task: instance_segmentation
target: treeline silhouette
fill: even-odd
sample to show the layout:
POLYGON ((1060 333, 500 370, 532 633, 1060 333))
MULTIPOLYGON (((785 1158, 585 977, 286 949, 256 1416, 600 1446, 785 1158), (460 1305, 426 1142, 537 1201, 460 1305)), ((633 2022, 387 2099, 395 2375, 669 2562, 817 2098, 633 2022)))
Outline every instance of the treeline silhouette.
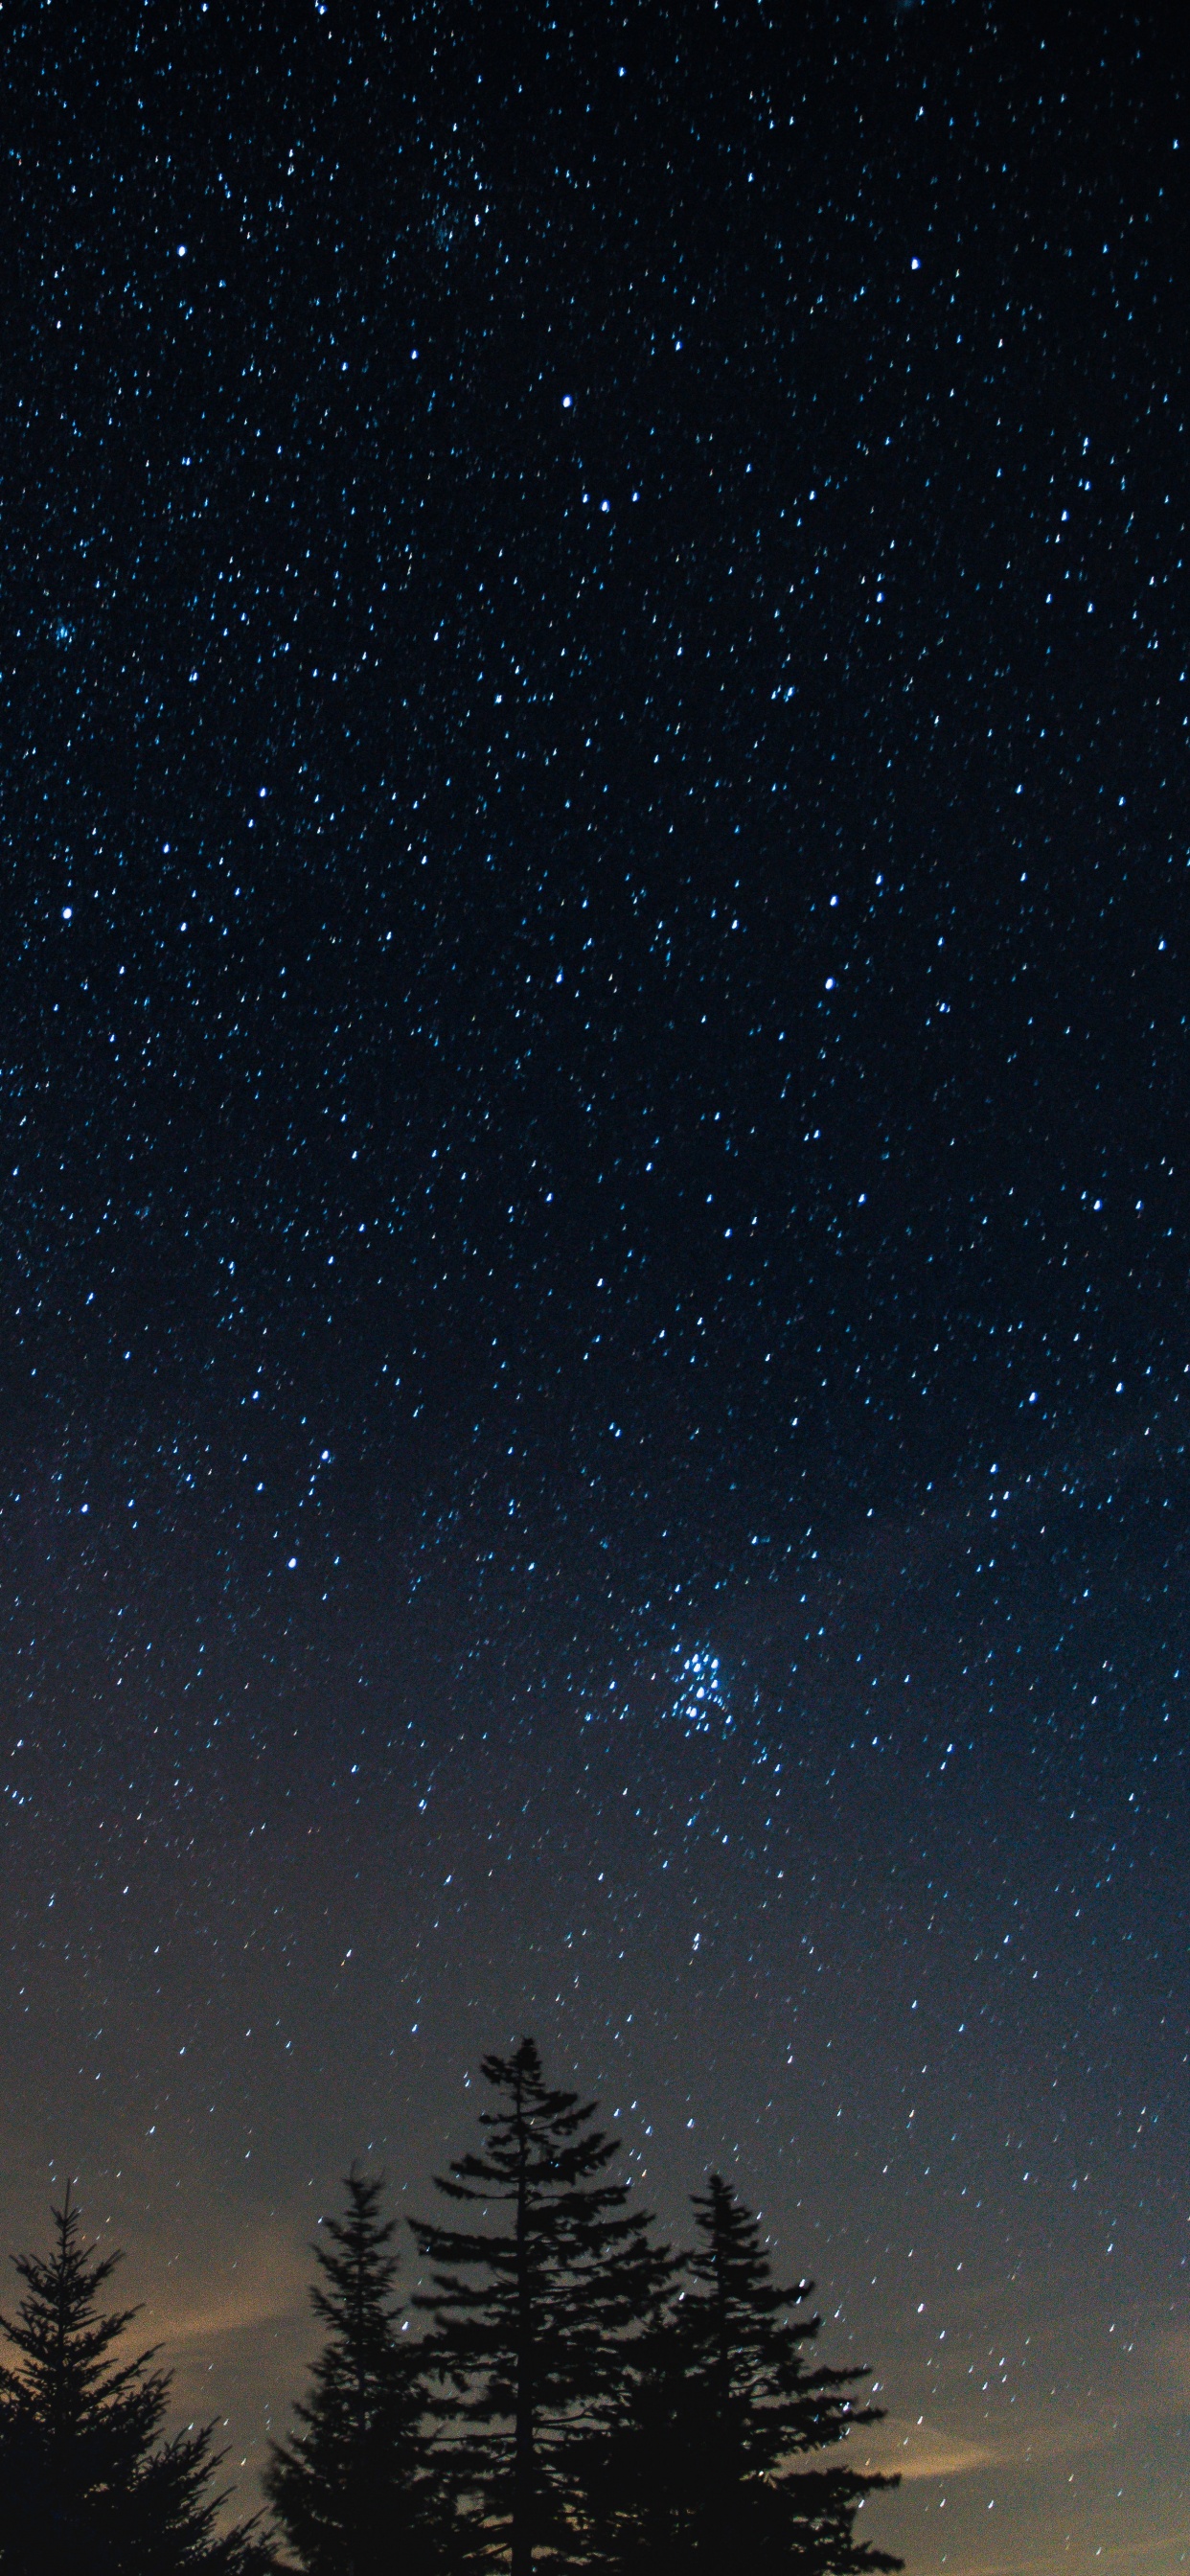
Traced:
POLYGON ((170 2379, 153 2352, 121 2357, 135 2310, 105 2310, 102 2295, 119 2258, 87 2247, 69 2191, 55 2218, 51 2255, 15 2258, 24 2295, 4 2326, 12 2356, 0 2369, 0 2570, 8 2576, 487 2576, 854 2576, 903 2564, 855 2535, 867 2497, 897 2481, 852 2470, 837 2454, 849 2430, 882 2414, 859 2390, 869 2372, 818 2361, 810 2283, 776 2284, 756 2219, 717 2174, 694 2199, 692 2250, 665 2248, 613 2169, 619 2146, 596 2125, 596 2105, 546 2083, 535 2043, 525 2038, 510 2057, 487 2056, 480 2142, 436 2181, 451 2216, 409 2222, 430 2281, 406 2311, 396 2298, 396 2221, 384 2214, 382 2179, 353 2168, 342 2214, 326 2221, 311 2298, 323 2337, 287 2443, 273 2445, 264 2483, 272 2515, 222 2534, 212 2426, 163 2438, 170 2379))

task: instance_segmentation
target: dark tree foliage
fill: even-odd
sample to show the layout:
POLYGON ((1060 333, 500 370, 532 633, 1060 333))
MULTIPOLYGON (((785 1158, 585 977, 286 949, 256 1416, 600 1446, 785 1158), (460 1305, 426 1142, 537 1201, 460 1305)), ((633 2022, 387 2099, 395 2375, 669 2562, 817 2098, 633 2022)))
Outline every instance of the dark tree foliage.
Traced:
POLYGON ((695 2248, 677 2258, 653 2242, 649 2217, 628 2207, 629 2184, 610 2173, 619 2145, 596 2125, 595 2104, 547 2084, 534 2042, 525 2038, 510 2057, 487 2056, 480 2145, 454 2162, 437 2187, 470 2223, 412 2222, 432 2283, 414 2302, 428 2326, 415 2336, 396 2296, 395 2222, 384 2215, 382 2180, 352 2170, 343 2214, 327 2221, 310 2300, 325 2335, 288 2444, 273 2445, 265 2483, 288 2553, 276 2558, 248 2526, 218 2534, 211 2427, 161 2437, 171 2380, 151 2351, 124 2358, 133 2311, 104 2310, 101 2297, 119 2259, 87 2246, 68 2192, 49 2259, 16 2257, 23 2293, 15 2320, 0 2320, 13 2357, 0 2365, 0 2576, 343 2576, 767 2576, 881 2576, 903 2562, 856 2537, 867 2497, 899 2482, 850 2467, 839 2446, 883 2413, 858 2389, 868 2370, 820 2362, 810 2283, 777 2284, 756 2218, 717 2174, 694 2200, 695 2248))
POLYGON ((154 2367, 154 2351, 118 2361, 115 2351, 138 2310, 102 2311, 98 2301, 120 2258, 115 2253, 100 2257, 83 2240, 80 2217, 68 2191, 63 2207, 53 2211, 54 2245, 48 2260, 25 2254, 14 2259, 24 2289, 15 2318, 0 2321, 17 2360, 0 2365, 0 2568, 5 2576, 149 2576, 254 2576, 270 2563, 245 2528, 218 2538, 213 2529, 220 2499, 209 2492, 217 2462, 209 2426, 161 2440, 171 2375, 154 2367))
POLYGON ((718 2176, 711 2176, 706 2194, 694 2198, 698 2243, 688 2262, 694 2284, 625 2359, 618 2406, 608 2441, 590 2453, 587 2493, 590 2565, 624 2576, 647 2568, 650 2576, 781 2576, 860 2576, 860 2571, 895 2570, 902 2562, 855 2539, 854 2524, 867 2494, 897 2481, 858 2473, 842 2463, 806 2468, 805 2457, 839 2445, 852 2426, 879 2420, 881 2408, 855 2404, 849 2392, 868 2372, 810 2363, 821 2320, 801 2310, 812 2285, 776 2285, 756 2220, 718 2176))
POLYGON ((622 2351, 614 2394, 603 2421, 581 2442, 576 2461, 583 2546, 580 2564, 595 2576, 682 2576, 705 2563, 698 2553, 703 2524, 701 2505, 708 2457, 716 2429, 708 2400, 692 2369, 692 2354, 676 2309, 650 2319, 622 2351))
POLYGON ((484 2148, 456 2161, 436 2185, 449 2200, 480 2208, 490 2223, 468 2230, 415 2221, 418 2246, 433 2268, 433 2288, 418 2302, 434 2320, 430 2351, 444 2386, 443 2412, 451 2437, 456 2488, 471 2524, 473 2565, 510 2568, 513 2576, 583 2564, 576 2518, 576 2468, 585 2442, 611 2402, 618 2348, 655 2302, 668 2259, 649 2244, 649 2218, 627 2210, 628 2183, 605 2178, 619 2147, 594 2125, 594 2105, 546 2084, 535 2044, 526 2037, 511 2057, 488 2056, 481 2067, 496 2104, 480 2114, 484 2148))
POLYGON ((807 2360, 822 2321, 815 2315, 789 2316, 809 2298, 813 2284, 776 2285, 756 2219, 719 2175, 711 2175, 706 2194, 693 2199, 698 2241, 690 2266, 697 2287, 683 2303, 683 2330, 693 2349, 694 2376, 715 2427, 703 2489, 704 2527, 710 2564, 726 2566, 745 2533, 754 2576, 792 2566, 843 2576, 853 2569, 895 2569, 900 2562, 854 2541, 853 2524, 864 2495, 896 2481, 861 2475, 841 2465, 808 2473, 792 2464, 801 2456, 836 2446, 853 2426, 879 2421, 883 2410, 871 2404, 857 2406, 849 2392, 870 2375, 864 2367, 838 2368, 807 2360))
POLYGON ((312 2246, 322 2276, 309 2293, 315 2314, 326 2329, 326 2341, 312 2368, 310 2394, 295 2406, 298 2428, 288 2445, 274 2445, 264 2485, 290 2546, 306 2576, 425 2576, 443 2563, 441 2520, 427 2430, 424 2380, 392 2294, 398 2263, 390 2250, 396 2222, 381 2216, 382 2181, 353 2171, 346 2182, 346 2214, 326 2221, 326 2242, 312 2246))

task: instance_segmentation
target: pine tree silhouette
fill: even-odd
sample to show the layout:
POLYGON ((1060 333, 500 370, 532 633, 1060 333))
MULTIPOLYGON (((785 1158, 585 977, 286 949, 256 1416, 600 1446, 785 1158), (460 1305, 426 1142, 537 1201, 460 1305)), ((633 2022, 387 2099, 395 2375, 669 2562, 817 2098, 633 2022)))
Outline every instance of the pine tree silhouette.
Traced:
POLYGON ((312 2248, 322 2276, 309 2293, 314 2312, 327 2331, 325 2345, 312 2367, 310 2395, 294 2407, 298 2428, 288 2445, 273 2445, 265 2489, 305 2576, 423 2576, 441 2564, 442 2535, 426 2420, 426 2399, 416 2351, 402 2331, 392 2288, 399 2264, 390 2249, 396 2222, 381 2216, 382 2180, 353 2170, 346 2180, 346 2215, 326 2221, 326 2238, 312 2248))
POLYGON ((866 2496, 898 2481, 859 2473, 841 2464, 808 2472, 793 2465, 800 2457, 839 2445, 852 2427, 879 2421, 884 2410, 870 2403, 857 2406, 849 2392, 870 2375, 864 2366, 837 2368, 807 2360, 822 2322, 815 2314, 789 2315, 803 2307, 814 2286, 805 2280, 783 2288, 775 2283, 757 2220, 720 2176, 711 2174, 706 2193, 693 2198, 698 2243, 689 2263, 696 2287, 682 2303, 681 2332, 689 2352, 695 2416, 705 2447, 697 2486, 699 2531, 696 2563, 719 2576, 745 2563, 754 2576, 796 2568, 824 2576, 849 2576, 849 2571, 898 2569, 900 2560, 854 2540, 854 2520, 866 2496))
POLYGON ((588 2568, 599 2576, 815 2576, 862 2576, 862 2571, 896 2570, 901 2561, 855 2540, 854 2522, 868 2494, 897 2481, 863 2475, 839 2463, 807 2468, 806 2457, 838 2445, 851 2426, 878 2420, 880 2408, 855 2404, 849 2392, 867 2372, 811 2364, 809 2353, 819 2330, 818 2317, 798 2314, 812 2285, 777 2286, 756 2220, 718 2175, 694 2202, 698 2245, 685 2262, 693 2283, 622 2353, 617 2400, 605 2439, 588 2447, 584 2496, 588 2568))
POLYGON ((645 2319, 639 2334, 627 2340, 620 2354, 614 2393, 601 2421, 581 2446, 578 2459, 583 2568, 595 2576, 689 2576, 702 2524, 700 2497, 715 2426, 692 2373, 690 2346, 680 2326, 680 2311, 672 2307, 645 2319))
POLYGON ((526 2037, 508 2059, 490 2054, 481 2064, 497 2106, 480 2114, 485 2146, 456 2160, 436 2187, 449 2199, 496 2213, 497 2224, 466 2231, 413 2221, 420 2250, 433 2266, 434 2287, 418 2301, 435 2322, 430 2349, 446 2388, 442 2411, 452 2432, 456 2489, 470 2513, 473 2564, 509 2568, 515 2576, 582 2563, 575 2513, 576 2464, 612 2393, 618 2345, 653 2299, 667 2259, 650 2246, 648 2216, 627 2211, 628 2184, 604 2178, 619 2146, 594 2126, 595 2105, 546 2083, 535 2043, 526 2037))
POLYGON ((170 2373, 154 2367, 155 2349, 121 2361, 116 2351, 138 2310, 104 2311, 97 2304, 121 2257, 116 2253, 100 2256, 83 2239, 80 2215, 68 2189, 62 2208, 53 2210, 54 2246, 48 2260, 27 2253, 13 2259, 24 2290, 15 2319, 0 2319, 17 2361, 0 2365, 0 2568, 5 2576, 151 2576, 255 2576, 271 2562, 248 2528, 218 2538, 213 2529, 221 2498, 208 2492, 219 2457, 212 2452, 212 2427, 160 2439, 171 2383, 170 2373))

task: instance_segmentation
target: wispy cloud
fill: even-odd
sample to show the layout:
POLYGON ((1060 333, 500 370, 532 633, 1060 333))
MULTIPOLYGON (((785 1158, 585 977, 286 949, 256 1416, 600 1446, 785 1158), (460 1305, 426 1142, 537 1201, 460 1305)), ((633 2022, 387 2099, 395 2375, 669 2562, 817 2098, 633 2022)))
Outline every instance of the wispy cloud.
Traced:
POLYGON ((993 2466, 999 2455, 993 2443, 970 2440, 944 2427, 905 2418, 888 2417, 873 2440, 863 2461, 866 2469, 898 2474, 905 2480, 956 2477, 993 2466))
POLYGON ((239 2250, 233 2267, 221 2266, 216 2277, 201 2276, 187 2285, 167 2285, 147 2297, 134 2330, 143 2339, 147 2335, 164 2346, 166 2354, 304 2316, 307 2267, 290 2241, 267 2233, 239 2250))
POLYGON ((1080 2457, 1107 2447, 1118 2438, 1119 2424, 1116 2416, 1082 2414, 1071 2416, 1025 2418, 1000 2435, 971 2436, 947 2425, 889 2416, 871 2440, 863 2461, 866 2468, 899 2474, 903 2480, 948 2479, 995 2470, 1029 2469, 1051 2462, 1080 2457))

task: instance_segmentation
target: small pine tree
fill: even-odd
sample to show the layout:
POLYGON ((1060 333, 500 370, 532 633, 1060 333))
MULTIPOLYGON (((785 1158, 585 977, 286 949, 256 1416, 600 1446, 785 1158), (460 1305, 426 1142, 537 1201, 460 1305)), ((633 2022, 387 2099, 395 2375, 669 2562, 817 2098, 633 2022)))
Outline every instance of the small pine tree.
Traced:
POLYGON ((287 2446, 273 2445, 264 2487, 305 2576, 420 2576, 440 2563, 424 2391, 416 2352, 402 2333, 392 2288, 399 2264, 390 2249, 396 2222, 381 2216, 382 2181, 353 2170, 346 2182, 346 2214, 327 2221, 327 2243, 312 2248, 322 2277, 311 2289, 311 2305, 328 2335, 311 2371, 311 2394, 294 2408, 299 2428, 287 2446))
POLYGON ((116 2252, 101 2257, 83 2241, 80 2215, 68 2189, 62 2208, 53 2210, 54 2244, 49 2259, 27 2254, 13 2258, 24 2289, 15 2319, 0 2318, 0 2326, 19 2359, 0 2365, 0 2571, 11 2576, 205 2576, 254 2576, 270 2563, 246 2527, 218 2538, 213 2528, 221 2498, 208 2492, 217 2463, 210 2426, 160 2440, 171 2384, 170 2374, 155 2367, 152 2349, 123 2362, 114 2354, 138 2310, 103 2312, 97 2301, 121 2258, 116 2252))
POLYGON ((595 2105, 546 2083, 535 2043, 526 2037, 508 2059, 490 2054, 481 2066, 497 2102, 480 2114, 485 2146, 456 2160, 436 2186, 448 2199, 502 2214, 503 2224, 467 2231, 414 2221, 419 2248, 433 2267, 434 2287, 418 2301, 435 2321, 430 2351, 447 2390, 441 2408, 451 2431, 456 2490, 469 2513, 474 2565, 510 2568, 512 2576, 579 2563, 575 2520, 575 2462, 609 2398, 619 2342, 648 2309, 667 2260, 648 2243, 649 2218, 627 2211, 628 2183, 605 2178, 619 2146, 593 2125, 595 2105))
POLYGON ((869 2375, 865 2367, 809 2366, 807 2355, 822 2322, 814 2315, 789 2316, 809 2298, 813 2284, 776 2285, 756 2218, 715 2174, 693 2204, 699 2241, 689 2264, 697 2286, 682 2304, 680 2331, 686 2346, 703 2466, 697 2485, 699 2529, 694 2564, 720 2574, 745 2563, 754 2576, 785 2570, 814 2571, 814 2576, 858 2576, 861 2570, 896 2570, 901 2561, 855 2540, 853 2523, 866 2495, 898 2482, 838 2465, 806 2471, 794 2465, 797 2458, 838 2445, 852 2427, 880 2420, 882 2408, 856 2405, 848 2392, 869 2375))
POLYGON ((811 2285, 777 2286, 756 2220, 718 2176, 711 2176, 706 2194, 694 2200, 699 2247, 685 2262, 694 2282, 623 2353, 616 2401, 603 2439, 588 2446, 584 2489, 586 2564, 594 2576, 801 2576, 853 2576, 900 2567, 899 2560, 855 2541, 854 2524, 867 2494, 897 2481, 867 2476, 840 2464, 806 2468, 805 2457, 840 2443, 851 2425, 876 2421, 881 2409, 855 2405, 847 2391, 866 2373, 811 2365, 808 2354, 820 2326, 816 2316, 798 2315, 811 2285))

